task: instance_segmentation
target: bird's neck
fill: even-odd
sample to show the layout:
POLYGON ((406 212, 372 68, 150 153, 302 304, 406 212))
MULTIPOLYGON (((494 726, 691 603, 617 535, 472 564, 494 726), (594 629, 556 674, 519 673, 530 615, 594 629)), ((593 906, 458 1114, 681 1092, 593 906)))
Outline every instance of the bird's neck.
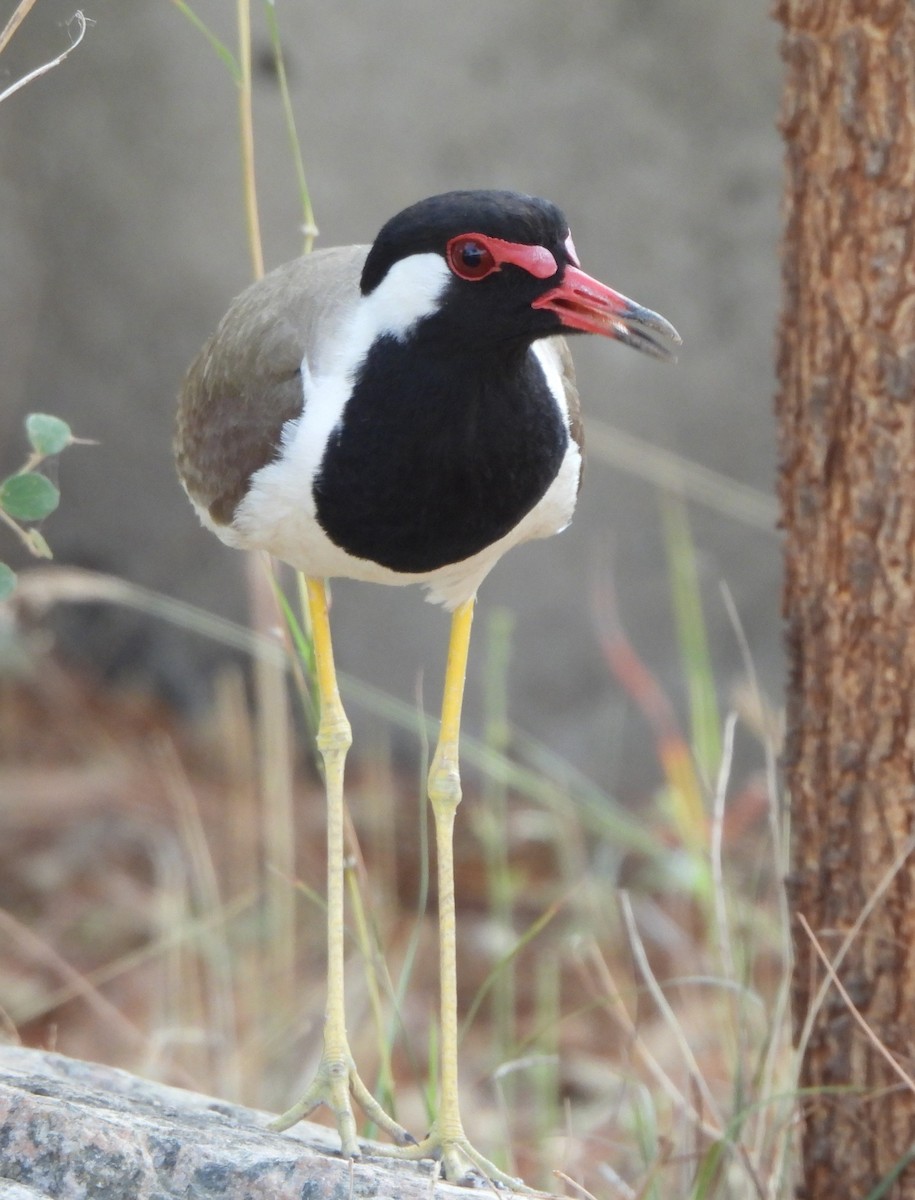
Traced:
POLYGON ((354 386, 353 400, 358 404, 358 394, 376 396, 378 406, 393 423, 450 427, 456 445, 467 444, 468 437, 492 438, 494 426, 519 420, 526 409, 543 401, 543 373, 527 342, 507 342, 467 347, 434 336, 418 337, 408 343, 385 339, 374 347, 354 386))

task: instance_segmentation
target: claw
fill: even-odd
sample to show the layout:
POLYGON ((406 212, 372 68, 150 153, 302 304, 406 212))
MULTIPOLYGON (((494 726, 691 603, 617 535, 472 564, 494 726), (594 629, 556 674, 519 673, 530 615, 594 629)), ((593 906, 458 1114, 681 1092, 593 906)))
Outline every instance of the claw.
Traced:
POLYGON ((383 1148, 384 1156, 409 1161, 429 1159, 441 1162, 443 1178, 452 1183, 473 1187, 496 1186, 527 1194, 533 1191, 520 1180, 503 1171, 474 1148, 463 1132, 454 1138, 442 1139, 434 1125, 429 1134, 415 1146, 383 1148))
MULTIPOLYGON (((341 1057, 322 1058, 310 1087, 297 1103, 270 1123, 269 1128, 277 1132, 283 1132, 306 1117, 324 1103, 333 1113, 341 1141, 341 1153, 345 1158, 358 1159, 363 1154, 358 1139, 353 1100, 367 1118, 390 1136, 397 1145, 390 1150, 395 1153, 397 1148, 408 1149, 417 1145, 416 1139, 384 1110, 368 1089, 357 1072, 353 1059, 347 1050, 341 1057)), ((384 1153, 386 1148, 373 1149, 372 1154, 384 1153)))

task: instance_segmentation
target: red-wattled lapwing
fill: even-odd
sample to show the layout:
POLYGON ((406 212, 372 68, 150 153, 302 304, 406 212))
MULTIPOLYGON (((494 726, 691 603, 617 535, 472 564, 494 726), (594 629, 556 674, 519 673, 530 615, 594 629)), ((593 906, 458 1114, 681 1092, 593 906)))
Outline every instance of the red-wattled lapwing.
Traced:
POLYGON ((334 1111, 345 1156, 359 1156, 352 1099, 399 1144, 388 1151, 399 1158, 440 1157, 446 1178, 462 1179, 468 1162, 489 1177, 516 1184, 479 1155, 464 1135, 459 1108, 452 831, 461 792, 458 765, 459 722, 474 601, 479 584, 510 546, 561 531, 573 516, 581 475, 582 426, 571 360, 561 333, 597 333, 666 359, 680 338, 669 322, 582 272, 565 216, 550 202, 507 191, 458 191, 424 199, 390 219, 371 245, 322 250, 282 266, 240 294, 190 369, 181 395, 176 444, 179 477, 204 524, 230 546, 264 550, 306 573, 321 713, 317 741, 325 761, 328 814, 328 991, 322 1060, 308 1093, 275 1124, 285 1129, 324 1102, 334 1111), (419 1145, 380 1108, 359 1077, 350 1054, 344 1015, 343 763, 352 735, 336 687, 324 579, 342 577, 393 585, 420 584, 453 614, 438 743, 427 785, 436 825, 439 885, 441 1000, 441 1098, 434 1129, 419 1145))

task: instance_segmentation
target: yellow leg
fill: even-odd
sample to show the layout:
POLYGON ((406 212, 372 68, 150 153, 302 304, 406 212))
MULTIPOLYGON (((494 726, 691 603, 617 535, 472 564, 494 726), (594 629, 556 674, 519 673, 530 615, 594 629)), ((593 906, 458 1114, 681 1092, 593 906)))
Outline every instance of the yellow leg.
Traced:
POLYGON ((345 876, 343 775, 346 756, 352 741, 351 730, 338 691, 333 655, 325 587, 322 580, 307 579, 307 595, 312 627, 320 710, 317 744, 324 762, 327 805, 327 993, 323 1053, 314 1080, 300 1101, 272 1123, 273 1129, 286 1130, 323 1103, 332 1110, 340 1133, 342 1154, 353 1159, 360 1155, 351 1096, 370 1120, 404 1147, 416 1141, 380 1107, 357 1073, 348 1042, 345 1020, 344 991, 345 948, 344 887, 345 876))
POLYGON ((441 1158, 444 1177, 454 1182, 464 1181, 474 1168, 486 1178, 516 1189, 524 1187, 520 1181, 509 1176, 477 1152, 470 1144, 464 1132, 459 1106, 458 1065, 458 1026, 456 968, 456 921, 453 864, 453 830, 456 811, 462 797, 459 770, 459 740, 462 702, 475 600, 471 598, 459 607, 453 614, 445 678, 440 735, 428 778, 428 792, 435 823, 437 852, 440 956, 441 1090, 439 1113, 431 1133, 415 1147, 395 1152, 398 1157, 414 1158, 429 1157, 441 1158))

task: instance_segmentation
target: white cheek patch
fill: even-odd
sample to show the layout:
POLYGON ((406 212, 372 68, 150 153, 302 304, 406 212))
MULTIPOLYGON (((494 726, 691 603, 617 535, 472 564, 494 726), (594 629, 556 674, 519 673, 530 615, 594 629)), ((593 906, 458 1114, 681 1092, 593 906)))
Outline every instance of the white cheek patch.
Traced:
POLYGON ((322 360, 321 374, 314 381, 319 386, 323 377, 334 376, 351 380, 375 341, 381 336, 391 336, 402 342, 418 321, 436 312, 443 293, 451 278, 451 274, 442 257, 434 252, 410 256, 395 263, 369 296, 360 297, 348 320, 342 324, 322 360))
POLYGON ((388 334, 402 341, 416 322, 436 311, 451 274, 442 256, 432 252, 412 255, 393 264, 381 282, 359 305, 358 315, 366 333, 371 333, 368 345, 379 335, 388 334))
POLYGON ((323 387, 325 379, 332 377, 350 383, 376 340, 386 335, 403 342, 418 321, 437 312, 442 295, 451 278, 451 274, 442 257, 432 252, 410 256, 394 264, 381 282, 368 296, 360 297, 348 320, 344 321, 322 359, 321 371, 313 380, 314 387, 323 387))
POLYGON ((575 266, 580 268, 580 263, 574 244, 571 233, 569 232, 564 244, 566 252, 570 260, 575 266))

